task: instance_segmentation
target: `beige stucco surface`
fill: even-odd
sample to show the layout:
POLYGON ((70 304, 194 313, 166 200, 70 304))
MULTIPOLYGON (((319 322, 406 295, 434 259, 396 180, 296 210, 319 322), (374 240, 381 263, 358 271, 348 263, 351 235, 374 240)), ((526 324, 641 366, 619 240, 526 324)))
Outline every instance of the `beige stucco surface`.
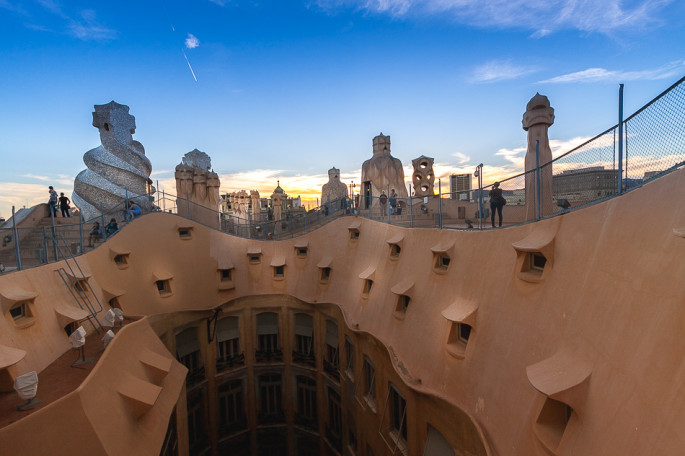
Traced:
MULTIPOLYGON (((554 455, 613 455, 680 454, 685 446, 685 340, 682 335, 685 327, 685 239, 677 234, 685 227, 685 206, 672 203, 685 200, 685 171, 679 170, 622 196, 571 213, 527 225, 483 232, 427 229, 406 229, 361 219, 341 218, 307 235, 308 257, 298 259, 294 247, 304 239, 265 242, 235 238, 194 223, 190 239, 179 239, 176 216, 156 212, 136 220, 103 245, 78 260, 92 275, 90 282, 97 294, 117 297, 124 312, 131 317, 215 308, 237 298, 256 295, 289 295, 308 303, 329 303, 340 308, 346 327, 372 335, 391 355, 407 384, 425 397, 425 403, 439 399, 455 405, 474 421, 491 455, 545 454, 534 424, 547 396, 572 405, 573 412, 554 455), (463 356, 454 356, 446 347, 452 319, 461 317, 465 305, 473 329, 463 356), (532 282, 520 273, 522 257, 537 249, 550 258, 540 279, 532 282), (397 318, 395 288, 412 281, 413 287, 401 287, 412 300, 403 318, 397 318), (434 250, 449 244, 450 266, 445 273, 434 272, 434 250), (220 290, 218 266, 222 263, 232 263, 235 288, 220 290), (112 251, 129 251, 128 267, 120 269, 112 260, 112 251), (331 263, 331 280, 320 284, 318 265, 324 259, 331 263), (361 296, 364 275, 373 270, 374 286, 368 298, 361 296), (403 236, 400 258, 390 258, 388 241, 403 236), (272 260, 285 261, 285 279, 273 280, 272 260), (161 298, 155 283, 161 276, 170 280, 171 293, 161 298), (248 264, 248 251, 261 250, 261 264, 248 264), (359 221, 359 240, 350 240, 348 227, 359 221)), ((37 292, 34 305, 35 323, 26 329, 14 329, 5 309, 0 324, 0 345, 26 350, 26 356, 15 364, 16 373, 42 369, 70 346, 52 308, 69 305, 68 293, 55 276, 55 264, 0 277, 0 293, 37 292)), ((72 410, 85 429, 94 455, 103 453, 99 445, 118 445, 95 424, 111 418, 94 409, 112 389, 107 379, 92 375, 78 394, 80 402, 70 397, 12 426, 12 436, 33 434, 36 424, 56 419, 55 409, 72 410)), ((179 397, 172 387, 159 413, 152 415, 147 426, 157 435, 166 428, 163 411, 179 397)), ((156 347, 148 331, 141 330, 140 340, 114 342, 156 347)), ((125 361, 109 355, 100 360, 101 371, 114 371, 113 365, 125 361)), ((0 444, 4 448, 11 440, 7 427, 0 432, 0 444)), ((135 445, 136 435, 127 435, 125 444, 135 445)), ((175 362, 174 375, 184 376, 175 362)))

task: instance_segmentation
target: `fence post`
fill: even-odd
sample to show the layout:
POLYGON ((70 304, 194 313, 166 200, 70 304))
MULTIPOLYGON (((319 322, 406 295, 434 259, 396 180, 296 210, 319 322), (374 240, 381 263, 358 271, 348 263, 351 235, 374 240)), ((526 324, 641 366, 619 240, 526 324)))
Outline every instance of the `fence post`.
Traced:
POLYGON ((390 202, 389 197, 390 199, 390 188, 388 183, 386 193, 387 198, 388 198, 386 207, 385 209, 387 213, 387 220, 388 224, 391 224, 390 208, 391 208, 390 202))
MULTIPOLYGON (((22 266, 19 243, 18 232, 15 214, 15 206, 12 206, 12 212, 13 228, 14 236, 15 252, 17 263, 17 270, 21 270, 22 266)), ((47 251, 46 254, 47 256, 47 251)))
POLYGON ((83 218, 79 212, 79 253, 83 255, 83 218))
POLYGON ((541 179, 540 175, 539 152, 539 140, 536 140, 536 173, 535 177, 536 181, 536 220, 541 220, 541 179))
POLYGON ((621 195, 623 188, 623 92, 624 84, 619 84, 619 110, 618 114, 619 118, 618 123, 618 189, 617 193, 621 195))
POLYGON ((439 196, 438 194, 439 200, 439 228, 442 229, 443 227, 442 208, 441 186, 441 180, 439 177, 439 196))
MULTIPOLYGON (((57 254, 56 233, 54 211, 55 210, 50 210, 51 224, 51 231, 53 247, 53 257, 56 262, 57 260, 57 254)), ((46 258, 47 256, 47 251, 46 253, 46 258)))
POLYGON ((43 246, 43 253, 44 257, 40 259, 42 264, 43 263, 47 263, 47 238, 46 233, 44 225, 42 228, 43 246))
POLYGON ((191 220, 192 220, 190 206, 189 196, 187 190, 186 193, 186 198, 187 214, 187 218, 191 220))
POLYGON ((409 201, 410 221, 410 227, 413 228, 413 204, 412 189, 411 191, 412 186, 413 185, 409 184, 409 201))
POLYGON ((106 240, 105 225, 105 221, 103 207, 103 203, 101 202, 100 201, 101 221, 101 225, 100 227, 102 235, 103 240, 106 240))
POLYGON ((482 189, 482 171, 483 165, 481 162, 476 168, 475 174, 478 179, 478 189, 479 187, 478 196, 478 208, 479 206, 478 214, 479 230, 483 229, 482 225, 483 213, 482 189))

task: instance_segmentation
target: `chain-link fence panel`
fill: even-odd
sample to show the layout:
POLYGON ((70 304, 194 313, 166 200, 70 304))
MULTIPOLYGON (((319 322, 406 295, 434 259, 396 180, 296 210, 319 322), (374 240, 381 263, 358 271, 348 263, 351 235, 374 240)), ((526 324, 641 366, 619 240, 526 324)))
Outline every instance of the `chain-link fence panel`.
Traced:
POLYGON ((625 122, 625 149, 623 169, 623 191, 640 186, 646 181, 650 180, 685 164, 685 77, 676 83, 630 117, 625 122))

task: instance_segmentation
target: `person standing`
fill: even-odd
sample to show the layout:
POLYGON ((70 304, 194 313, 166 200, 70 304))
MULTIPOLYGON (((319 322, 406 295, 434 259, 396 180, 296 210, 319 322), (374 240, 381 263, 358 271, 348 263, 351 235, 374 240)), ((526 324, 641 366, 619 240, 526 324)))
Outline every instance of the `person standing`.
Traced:
POLYGON ((56 216, 56 213, 58 201, 57 192, 54 190, 53 186, 49 186, 49 201, 48 203, 51 216, 56 216))
POLYGON ((61 192, 58 200, 59 202, 59 206, 61 211, 62 217, 70 217, 70 204, 71 202, 68 197, 65 196, 63 192, 61 192))
POLYGON ((499 227, 503 226, 502 225, 502 209, 506 202, 506 201, 502 195, 502 190, 499 186, 499 182, 495 182, 492 188, 489 193, 490 200, 491 216, 491 222, 493 229, 495 226, 495 211, 497 211, 499 220, 499 227))
POLYGON ((391 191, 391 192, 389 200, 390 208, 390 214, 392 215, 396 214, 397 200, 398 195, 394 187, 391 191))

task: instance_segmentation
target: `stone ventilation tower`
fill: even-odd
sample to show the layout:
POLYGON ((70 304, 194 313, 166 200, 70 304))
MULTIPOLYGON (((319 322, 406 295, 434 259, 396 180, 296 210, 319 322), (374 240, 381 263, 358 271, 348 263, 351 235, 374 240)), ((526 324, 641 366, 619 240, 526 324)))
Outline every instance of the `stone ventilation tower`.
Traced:
POLYGON ((282 217, 283 210, 285 206, 287 197, 284 191, 280 186, 280 182, 279 180, 276 188, 271 196, 271 201, 272 201, 274 221, 281 221, 282 217))
POLYGON ((536 209, 537 191, 535 170, 536 166, 536 142, 539 141, 538 152, 539 150, 540 178, 541 183, 540 187, 541 217, 554 212, 553 193, 553 172, 551 163, 552 155, 548 135, 548 129, 554 122, 554 111, 547 97, 537 93, 528 103, 522 121, 522 127, 528 134, 527 152, 525 158, 526 183, 525 194, 526 220, 536 220, 536 209))
POLYGON ((401 161, 391 155, 390 148, 390 136, 386 136, 381 133, 373 139, 373 157, 365 161, 362 165, 362 185, 360 203, 361 209, 371 209, 372 206, 377 206, 381 192, 391 191, 394 187, 400 198, 405 198, 408 196, 406 187, 404 181, 404 172, 401 161))
POLYGON ((149 197, 154 191, 149 178, 151 171, 151 162, 146 156, 142 144, 132 138, 136 128, 135 119, 129 112, 129 107, 112 101, 106 105, 94 105, 93 126, 99 130, 101 145, 85 153, 84 159, 87 169, 80 172, 75 179, 72 199, 86 221, 99 215, 101 206, 105 212, 120 206, 119 211, 123 211, 124 199, 133 199, 145 210, 149 210, 152 205, 149 197))
POLYGON ((328 170, 329 181, 322 186, 321 201, 324 204, 344 198, 348 195, 348 187, 344 183, 340 181, 340 170, 334 167, 328 170))
POLYGON ((215 226, 220 204, 220 180, 217 174, 211 170, 211 158, 204 152, 195 149, 185 154, 180 164, 176 166, 175 171, 178 213, 210 226, 215 226))
POLYGON ((411 161, 414 168, 412 181, 415 189, 414 194, 419 197, 430 196, 434 196, 434 182, 435 178, 433 168, 434 158, 427 157, 423 155, 411 161))

